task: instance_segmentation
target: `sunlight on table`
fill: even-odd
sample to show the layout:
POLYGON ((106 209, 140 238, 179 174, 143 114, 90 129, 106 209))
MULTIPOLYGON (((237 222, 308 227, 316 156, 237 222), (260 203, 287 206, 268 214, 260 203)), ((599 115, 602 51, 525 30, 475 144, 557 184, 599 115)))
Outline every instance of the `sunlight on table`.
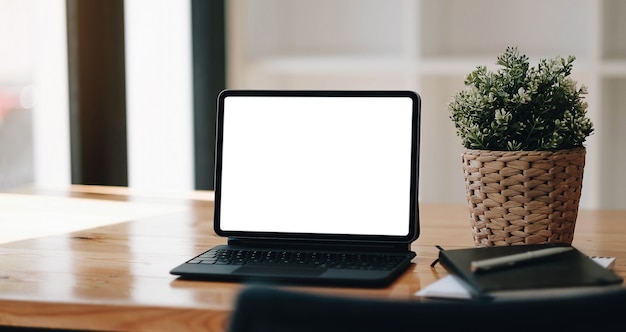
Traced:
POLYGON ((141 203, 104 201, 91 199, 51 197, 14 194, 0 194, 0 243, 4 243, 21 240, 71 232, 86 229, 123 222, 135 219, 161 215, 185 210, 185 207, 176 205, 161 205, 141 203))

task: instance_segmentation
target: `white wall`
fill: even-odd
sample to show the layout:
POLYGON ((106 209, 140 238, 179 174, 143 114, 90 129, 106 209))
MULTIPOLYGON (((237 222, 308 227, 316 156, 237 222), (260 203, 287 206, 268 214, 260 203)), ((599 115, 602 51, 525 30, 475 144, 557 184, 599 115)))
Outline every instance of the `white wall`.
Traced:
POLYGON ((190 1, 170 0, 125 0, 127 117, 129 165, 129 186, 138 190, 165 191, 186 191, 194 188, 193 145, 193 122, 191 59, 191 18, 190 1))
POLYGON ((33 25, 34 30, 32 55, 34 56, 34 63, 32 67, 35 103, 33 113, 34 151, 35 183, 39 186, 49 188, 65 188, 71 183, 70 160, 69 107, 68 95, 66 11, 64 0, 34 0, 33 5, 33 17, 29 20, 33 25))

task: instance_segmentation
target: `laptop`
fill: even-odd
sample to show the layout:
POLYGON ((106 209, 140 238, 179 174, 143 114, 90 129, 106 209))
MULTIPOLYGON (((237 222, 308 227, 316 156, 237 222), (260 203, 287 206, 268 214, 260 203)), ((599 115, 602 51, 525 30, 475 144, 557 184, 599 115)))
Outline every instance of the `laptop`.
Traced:
POLYGON ((407 269, 415 255, 410 246, 419 236, 418 184, 420 122, 420 96, 412 91, 369 91, 223 90, 218 97, 215 178, 214 230, 217 235, 228 239, 227 244, 215 246, 169 271, 180 278, 263 283, 316 284, 369 287, 382 287, 388 285, 407 269))

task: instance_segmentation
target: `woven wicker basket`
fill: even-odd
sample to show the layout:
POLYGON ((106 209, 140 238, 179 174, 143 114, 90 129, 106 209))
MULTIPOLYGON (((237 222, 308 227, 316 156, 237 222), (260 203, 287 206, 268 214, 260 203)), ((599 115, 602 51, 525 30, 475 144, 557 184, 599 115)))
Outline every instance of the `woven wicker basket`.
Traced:
POLYGON ((586 149, 581 148, 556 151, 506 151, 464 150, 462 155, 464 175, 466 183, 467 199, 471 209, 471 224, 476 247, 483 247, 557 242, 572 243, 581 192, 586 149))

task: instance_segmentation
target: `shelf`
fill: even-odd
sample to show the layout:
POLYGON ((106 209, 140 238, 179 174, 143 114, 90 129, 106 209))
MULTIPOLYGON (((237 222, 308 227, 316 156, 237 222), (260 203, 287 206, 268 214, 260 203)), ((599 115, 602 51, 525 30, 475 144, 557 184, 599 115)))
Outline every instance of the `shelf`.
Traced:
MULTIPOLYGON (((337 74, 341 75, 350 73, 363 74, 379 73, 386 74, 423 75, 464 76, 476 69, 477 66, 487 66, 488 70, 497 70, 496 57, 432 57, 424 59, 393 56, 364 56, 360 55, 348 56, 341 55, 329 56, 319 56, 304 55, 298 56, 269 57, 249 63, 249 70, 259 73, 271 75, 324 74, 337 74)), ((602 71, 612 75, 622 75, 626 70, 626 61, 608 61, 602 64, 602 71)), ((575 73, 585 73, 590 71, 591 65, 587 62, 576 59, 574 69, 575 73)), ((530 58, 531 65, 536 65, 540 58, 530 58)))
POLYGON ((614 144, 626 139, 619 125, 626 121, 622 114, 626 108, 626 20, 626 1, 600 0, 420 0, 315 0, 233 0, 229 2, 229 88, 304 89, 411 89, 421 94, 423 119, 421 167, 423 176, 420 185, 420 199, 424 202, 464 203, 464 193, 458 161, 460 142, 448 116, 447 101, 464 86, 464 78, 478 66, 485 66, 492 71, 497 70, 496 57, 504 52, 508 46, 518 46, 520 52, 529 56, 531 65, 535 66, 540 59, 575 56, 572 78, 590 89, 587 98, 589 114, 596 125, 596 134, 589 138, 582 207, 605 208, 626 208, 626 204, 617 198, 625 196, 626 176, 615 165, 625 165, 626 155, 615 151, 614 144))
POLYGON ((568 54, 576 54, 580 57, 588 57, 593 36, 591 1, 585 0, 528 0, 524 1, 508 0, 501 1, 485 0, 462 1, 456 0, 422 0, 420 8, 421 12, 416 18, 420 23, 420 45, 421 55, 425 57, 482 57, 502 53, 507 46, 518 46, 522 52, 530 56, 541 56, 545 54, 557 54, 561 52, 568 54))
POLYGON ((322 56, 330 51, 334 54, 340 53, 381 54, 402 54, 410 45, 406 44, 408 27, 413 25, 409 18, 414 14, 405 12, 405 7, 414 0, 396 1, 396 5, 390 5, 388 0, 340 0, 265 0, 261 1, 251 0, 228 1, 229 11, 235 15, 231 21, 236 23, 238 28, 245 28, 245 33, 240 36, 246 47, 246 53, 254 57, 271 57, 284 54, 295 55, 304 53, 322 56))
POLYGON ((599 184, 603 189, 600 193, 599 199, 603 202, 603 205, 615 208, 624 206, 624 198, 626 195, 626 180, 623 174, 624 165, 626 165, 626 150, 619 148, 617 144, 626 141, 626 132, 622 126, 626 121, 626 88, 626 75, 621 78, 607 78, 603 79, 603 88, 602 94, 603 112, 600 114, 599 125, 601 125, 601 131, 597 133, 600 146, 605 148, 600 149, 600 157, 603 162, 599 166, 600 171, 599 184))
POLYGON ((414 71, 413 62, 400 57, 390 56, 309 56, 296 56, 274 57, 267 58, 261 61, 255 61, 251 63, 250 69, 256 71, 271 74, 321 74, 325 73, 332 74, 361 73, 407 73, 407 70, 414 71))
POLYGON ((622 77, 626 78, 626 60, 613 60, 609 61, 602 61, 600 68, 600 74, 604 77, 622 77))
POLYGON ((602 3, 603 7, 602 14, 602 52, 603 58, 609 60, 622 59, 626 59, 626 38, 623 37, 626 35, 626 17, 624 17, 626 13, 626 1, 618 1, 604 0, 602 3))

